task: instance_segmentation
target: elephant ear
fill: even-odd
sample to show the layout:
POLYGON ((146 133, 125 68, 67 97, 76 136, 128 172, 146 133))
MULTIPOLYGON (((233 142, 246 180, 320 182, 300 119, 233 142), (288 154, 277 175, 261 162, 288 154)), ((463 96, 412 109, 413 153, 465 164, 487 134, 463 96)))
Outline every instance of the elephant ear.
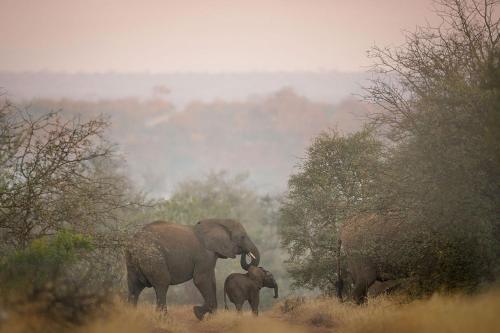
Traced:
POLYGON ((231 258, 235 258, 236 254, 234 249, 235 247, 231 239, 231 234, 229 230, 223 225, 217 222, 217 220, 204 220, 198 222, 194 227, 195 233, 207 249, 216 253, 224 257, 231 258))
POLYGON ((263 286, 265 274, 261 268, 251 265, 248 270, 248 275, 250 278, 252 280, 257 284, 258 288, 262 288, 263 286))

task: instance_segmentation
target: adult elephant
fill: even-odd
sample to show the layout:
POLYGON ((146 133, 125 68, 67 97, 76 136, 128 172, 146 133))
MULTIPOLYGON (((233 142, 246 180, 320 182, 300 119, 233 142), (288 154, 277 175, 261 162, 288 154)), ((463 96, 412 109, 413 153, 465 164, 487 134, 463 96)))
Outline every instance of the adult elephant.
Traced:
POLYGON ((158 308, 166 310, 166 296, 169 286, 180 284, 192 279, 204 300, 204 304, 193 308, 196 317, 201 320, 207 312, 213 312, 217 307, 215 271, 216 262, 218 258, 234 258, 237 254, 243 257, 242 261, 246 262, 247 254, 251 257, 251 265, 258 266, 260 259, 259 251, 239 222, 229 219, 209 219, 200 221, 195 226, 188 226, 158 221, 147 225, 137 233, 126 252, 126 260, 129 298, 129 302, 136 304, 141 291, 147 287, 154 287, 158 308))
MULTIPOLYGON (((389 216, 382 217, 376 214, 361 214, 350 219, 343 226, 341 232, 341 245, 347 260, 347 268, 352 278, 353 282, 352 298, 357 304, 361 304, 366 301, 368 290, 376 281, 382 282, 395 279, 402 276, 402 272, 398 266, 401 261, 398 250, 404 237, 401 235, 403 232, 402 226, 396 218, 389 216)), ((341 298, 341 290, 339 293, 341 298)), ((343 285, 342 280, 340 285, 343 285)))

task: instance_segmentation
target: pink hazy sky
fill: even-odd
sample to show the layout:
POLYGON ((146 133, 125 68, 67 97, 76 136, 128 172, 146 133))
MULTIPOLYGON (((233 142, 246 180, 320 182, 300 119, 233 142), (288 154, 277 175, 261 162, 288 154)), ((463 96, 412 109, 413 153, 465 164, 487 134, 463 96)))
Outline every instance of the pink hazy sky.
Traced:
POLYGON ((332 69, 345 71, 362 70, 369 63, 365 51, 374 44, 383 46, 400 44, 403 40, 402 30, 414 30, 417 25, 425 24, 426 19, 433 20, 431 0, 199 0, 42 0, 0 0, 0 70, 19 71, 49 70, 53 71, 86 72, 121 71, 131 72, 202 71, 206 72, 237 71, 317 70, 332 69))

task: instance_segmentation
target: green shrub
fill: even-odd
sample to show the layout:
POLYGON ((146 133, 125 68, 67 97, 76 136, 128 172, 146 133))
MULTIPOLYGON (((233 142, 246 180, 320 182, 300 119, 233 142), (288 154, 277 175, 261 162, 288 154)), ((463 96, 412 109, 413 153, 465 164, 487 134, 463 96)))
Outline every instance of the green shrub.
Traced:
POLYGON ((41 312, 55 319, 68 322, 80 322, 90 313, 110 298, 111 287, 116 281, 115 276, 111 274, 108 268, 110 264, 96 259, 102 257, 102 253, 95 251, 91 238, 68 231, 62 231, 53 236, 38 239, 31 242, 26 248, 15 251, 3 257, 0 264, 1 301, 9 308, 15 311, 23 311, 26 307, 32 311, 41 312))
POLYGON ((22 296, 33 298, 37 293, 45 288, 59 276, 63 267, 74 263, 78 258, 78 254, 84 251, 88 251, 92 249, 90 238, 67 231, 63 231, 50 238, 45 238, 34 240, 27 248, 15 251, 3 259, 0 266, 3 287, 8 294, 12 293, 22 296))

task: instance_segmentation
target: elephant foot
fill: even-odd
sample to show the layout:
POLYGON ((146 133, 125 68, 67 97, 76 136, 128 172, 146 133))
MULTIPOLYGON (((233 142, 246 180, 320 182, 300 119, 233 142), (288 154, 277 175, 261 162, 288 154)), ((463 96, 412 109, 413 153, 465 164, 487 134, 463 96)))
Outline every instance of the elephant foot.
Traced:
POLYGON ((206 313, 209 311, 202 306, 194 306, 193 309, 193 311, 197 319, 201 321, 206 313))

